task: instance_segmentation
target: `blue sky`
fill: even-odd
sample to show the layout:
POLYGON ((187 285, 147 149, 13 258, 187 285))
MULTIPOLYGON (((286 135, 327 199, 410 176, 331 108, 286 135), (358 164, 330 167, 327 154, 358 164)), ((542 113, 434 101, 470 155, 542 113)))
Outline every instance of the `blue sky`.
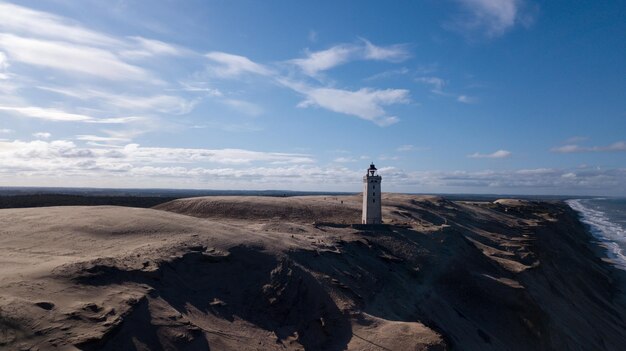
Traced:
POLYGON ((618 1, 438 0, 381 2, 367 1, 88 1, 40 1, 0 2, 0 186, 69 186, 360 191, 360 179, 371 161, 377 164, 387 191, 407 192, 626 195, 626 47, 624 43, 626 4, 618 1))

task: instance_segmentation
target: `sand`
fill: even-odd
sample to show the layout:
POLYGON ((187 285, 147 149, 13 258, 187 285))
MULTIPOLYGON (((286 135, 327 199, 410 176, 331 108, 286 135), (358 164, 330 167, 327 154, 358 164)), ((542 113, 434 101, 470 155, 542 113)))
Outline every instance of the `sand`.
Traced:
POLYGON ((206 197, 175 200, 150 209, 109 206, 0 209, 0 349, 15 350, 526 350, 621 350, 626 343, 624 275, 601 258, 602 251, 566 204, 527 201, 453 202, 440 197, 387 194, 383 197, 385 226, 350 225, 360 221, 360 196, 254 197, 206 197))

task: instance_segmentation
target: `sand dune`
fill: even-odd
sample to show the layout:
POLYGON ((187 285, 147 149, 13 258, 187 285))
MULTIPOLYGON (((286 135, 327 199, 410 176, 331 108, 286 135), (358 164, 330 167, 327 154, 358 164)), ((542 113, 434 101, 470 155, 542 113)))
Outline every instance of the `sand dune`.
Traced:
POLYGON ((626 343, 623 274, 599 258, 598 250, 571 210, 563 204, 506 200, 493 203, 452 202, 436 196, 387 195, 383 198, 385 226, 350 226, 360 221, 360 197, 209 197, 174 200, 151 209, 124 208, 115 206, 0 209, 0 349, 135 350, 431 350, 446 349, 477 350, 579 349, 586 350, 620 350, 626 343))

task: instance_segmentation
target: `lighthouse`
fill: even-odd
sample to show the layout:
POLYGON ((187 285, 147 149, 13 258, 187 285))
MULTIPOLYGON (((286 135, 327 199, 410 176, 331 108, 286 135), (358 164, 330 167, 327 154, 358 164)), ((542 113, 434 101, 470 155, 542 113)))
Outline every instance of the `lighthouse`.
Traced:
POLYGON ((374 164, 372 162, 370 166, 367 170, 366 174, 363 178, 364 187, 363 194, 362 224, 382 224, 381 198, 381 183, 382 177, 377 174, 377 170, 374 164))

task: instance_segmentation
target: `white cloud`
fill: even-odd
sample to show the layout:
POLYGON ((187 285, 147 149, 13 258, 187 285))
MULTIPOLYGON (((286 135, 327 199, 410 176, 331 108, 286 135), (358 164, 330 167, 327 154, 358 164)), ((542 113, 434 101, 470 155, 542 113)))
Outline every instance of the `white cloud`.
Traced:
POLYGON ((115 146, 116 147, 121 144, 128 144, 137 136, 142 134, 146 132, 145 130, 133 130, 126 129, 122 130, 102 130, 102 133, 106 134, 106 136, 85 134, 77 135, 75 136, 75 140, 86 141, 88 145, 96 146, 111 147, 115 146))
POLYGON ((444 91, 444 89, 448 83, 447 81, 439 77, 433 76, 423 76, 415 78, 415 81, 430 86, 430 91, 435 94, 442 96, 451 98, 455 98, 457 102, 468 104, 472 104, 477 102, 477 98, 462 94, 460 95, 444 91))
POLYGON ((128 37, 126 41, 118 38, 85 28, 79 24, 67 18, 8 3, 0 3, 0 30, 29 37, 43 38, 100 47, 107 47, 119 50, 122 56, 133 57, 146 57, 158 55, 182 55, 186 50, 161 41, 135 36, 128 37))
POLYGON ((9 134, 15 132, 11 129, 3 128, 0 128, 0 134, 9 134))
POLYGON ((126 110, 137 112, 155 112, 171 114, 185 114, 190 112, 194 108, 198 101, 196 100, 188 100, 177 96, 167 95, 139 96, 116 94, 92 89, 84 88, 77 89, 60 87, 50 87, 40 86, 39 89, 49 91, 83 100, 91 100, 98 99, 109 105, 126 110))
POLYGON ((107 50, 64 42, 35 39, 21 37, 10 34, 0 34, 0 46, 12 60, 32 65, 44 67, 67 72, 95 76, 109 80, 135 80, 157 82, 148 72, 141 68, 124 62, 107 50))
POLYGON ((394 116, 389 116, 383 108, 383 106, 388 105, 405 103, 409 103, 409 91, 404 89, 389 89, 379 90, 364 88, 357 91, 353 91, 330 88, 313 88, 301 83, 293 82, 285 80, 278 80, 284 85, 306 96, 306 100, 302 101, 298 106, 304 108, 311 106, 318 106, 336 112, 355 116, 375 123, 381 126, 385 126, 399 122, 398 118, 394 116))
POLYGON ((334 67, 348 62, 357 49, 354 45, 343 44, 331 47, 330 49, 316 52, 307 52, 307 57, 302 59, 295 59, 288 61, 297 66, 306 74, 312 76, 317 75, 320 71, 324 71, 334 67))
POLYGON ((463 103, 467 104, 471 104, 476 102, 476 99, 472 97, 465 95, 460 95, 457 97, 457 101, 463 103))
POLYGON ((44 160, 44 164, 49 164, 51 159, 55 162, 61 163, 63 158, 90 157, 94 155, 92 151, 88 149, 83 149, 77 148, 73 142, 62 140, 57 140, 49 142, 40 140, 28 142, 16 141, 10 142, 0 142, 0 158, 7 166, 16 165, 21 165, 29 169, 37 168, 39 164, 36 160, 44 160), (32 161, 32 164, 27 164, 32 161))
POLYGON ((147 118, 138 116, 130 116, 126 117, 118 117, 93 119, 85 121, 86 123, 103 124, 125 124, 135 122, 143 121, 147 120, 147 118))
MULTIPOLYGON (((323 87, 312 87, 302 83, 289 80, 277 74, 245 57, 221 52, 213 52, 205 55, 211 60, 218 63, 218 67, 213 67, 213 73, 221 77, 235 77, 245 73, 251 73, 271 76, 276 82, 306 96, 306 100, 297 105, 301 107, 318 106, 332 111, 355 116, 371 121, 381 126, 389 125, 398 122, 398 118, 387 114, 382 106, 409 102, 409 91, 404 89, 385 89, 381 90, 365 88, 354 91, 323 87)), ((336 46, 331 49, 315 53, 311 53, 307 59, 298 59, 290 61, 301 67, 306 73, 313 74, 333 66, 344 60, 344 56, 352 49, 341 46, 336 46)), ((223 102, 235 108, 243 108, 242 112, 250 114, 260 114, 258 106, 236 99, 224 99, 223 102)))
MULTIPOLYGON (((33 184, 81 185, 134 186, 195 187, 206 186, 208 180, 212 186, 226 189, 236 187, 274 189, 312 189, 359 190, 363 170, 358 165, 348 168, 336 163, 322 167, 315 165, 309 155, 285 153, 276 153, 234 149, 199 149, 143 147, 136 144, 129 144, 123 147, 80 147, 70 141, 61 140, 51 141, 0 141, 0 185, 33 184), (52 183, 60 179, 59 174, 67 183, 52 183)), ((389 166, 379 168, 379 172, 383 175, 387 189, 399 189, 405 191, 453 192, 466 191, 470 192, 560 194, 564 193, 595 194, 626 194, 626 169, 602 169, 594 167, 579 169, 539 169, 463 171, 421 171, 409 172, 389 166)))
POLYGON ((558 147, 552 148, 550 151, 560 153, 571 153, 594 152, 615 152, 626 151, 626 142, 622 141, 619 141, 614 143, 607 146, 594 146, 590 147, 580 146, 576 144, 570 144, 558 147))
POLYGON ((365 39, 361 38, 365 45, 364 51, 364 55, 365 59, 384 61, 395 62, 400 62, 406 60, 409 56, 408 52, 405 45, 399 44, 389 46, 385 47, 377 46, 365 39))
POLYGON ((388 78, 394 76, 401 75, 405 75, 409 73, 410 72, 408 68, 404 67, 403 67, 399 69, 390 70, 375 74, 364 79, 364 81, 372 81, 374 80, 388 78))
POLYGON ((566 169, 532 169, 493 171, 489 170, 473 172, 464 171, 442 172, 414 172, 405 175, 406 182, 415 186, 452 191, 456 189, 464 189, 470 191, 477 189, 484 193, 494 192, 548 194, 576 193, 580 194, 617 193, 626 193, 626 169, 601 169, 578 170, 574 171, 566 169))
POLYGON ((127 138, 113 137, 109 136, 109 137, 104 136, 88 135, 77 135, 76 138, 77 140, 93 142, 100 143, 102 142, 107 143, 112 143, 127 142, 131 140, 127 138))
POLYGON ((49 139, 51 137, 51 133, 45 132, 37 132, 32 134, 33 136, 39 139, 49 139))
POLYGON ((492 153, 488 154, 475 153, 467 156, 470 158, 490 158, 495 159, 506 158, 510 156, 511 152, 504 150, 499 150, 492 153))
POLYGON ((443 93, 443 89, 446 84, 445 80, 441 79, 443 78, 436 77, 430 76, 432 77, 419 77, 415 79, 418 82, 426 84, 431 86, 431 91, 435 93, 441 94, 443 93))
POLYGON ((394 89, 376 90, 365 88, 356 91, 352 91, 330 88, 314 88, 307 91, 306 95, 307 99, 299 104, 300 107, 307 107, 313 105, 328 109, 332 111, 346 114, 356 116, 363 119, 371 121, 379 125, 384 126, 398 122, 397 117, 388 115, 382 106, 408 102, 409 91, 402 89, 394 89))
POLYGON ((317 42, 318 38, 318 33, 316 31, 312 30, 310 30, 308 34, 308 40, 313 43, 317 42))
POLYGON ((518 24, 528 25, 532 20, 529 14, 522 11, 524 4, 524 0, 457 0, 466 11, 456 17, 454 21, 448 24, 449 28, 459 31, 466 35, 472 32, 481 31, 488 37, 497 37, 502 35, 507 31, 518 24))
POLYGON ((8 60, 6 56, 3 52, 0 52, 0 80, 9 78, 8 77, 6 73, 5 73, 9 66, 8 60))
POLYGON ((577 175, 575 173, 571 172, 567 173, 561 175, 562 178, 566 178, 573 179, 577 177, 577 175))
POLYGON ((72 121, 77 122, 82 122, 87 121, 93 119, 92 117, 84 115, 70 113, 55 109, 46 109, 35 107, 22 107, 4 106, 0 106, 0 111, 4 111, 13 112, 27 117, 34 118, 43 119, 51 121, 61 121, 68 122, 72 121))
POLYGON ((174 45, 157 40, 134 36, 136 37, 128 37, 136 44, 130 49, 124 50, 120 52, 121 56, 129 58, 143 58, 157 56, 179 56, 185 54, 188 50, 176 47, 174 45))
POLYGON ((397 151, 402 152, 406 152, 411 151, 415 149, 414 145, 403 145, 399 147, 398 146, 397 151))
POLYGON ((140 120, 142 117, 128 117, 106 118, 102 118, 98 119, 87 115, 71 113, 56 109, 50 108, 28 107, 0 106, 0 111, 6 111, 26 117, 58 122, 73 122, 96 123, 108 123, 112 124, 127 123, 140 120))
POLYGON ((210 60, 218 64, 217 66, 212 69, 213 73, 220 77, 236 77, 245 73, 250 73, 262 75, 270 75, 271 71, 264 66, 256 63, 246 57, 222 52, 211 52, 204 55, 210 60))
POLYGON ((208 96, 217 97, 222 97, 224 94, 218 89, 210 87, 204 82, 179 82, 181 88, 175 89, 168 89, 171 90, 178 90, 190 92, 205 92, 208 96))
POLYGON ((152 162, 190 162, 207 161, 225 164, 247 164, 253 162, 268 162, 272 164, 303 163, 312 163, 313 161, 310 155, 298 154, 262 152, 239 149, 220 149, 216 150, 208 149, 163 148, 143 147, 135 144, 131 144, 124 147, 124 152, 130 155, 133 159, 152 162))
MULTIPOLYGON (((108 147, 78 147, 74 142, 63 140, 57 140, 48 142, 39 140, 27 142, 17 140, 12 142, 0 141, 0 162, 7 165, 21 165, 30 169, 37 168, 37 164, 45 164, 45 169, 49 169, 50 163, 61 163, 63 158, 91 158, 97 164, 123 163, 136 167, 141 165, 160 164, 198 164, 206 162, 235 165, 244 165, 256 162, 263 162, 275 165, 284 164, 306 164, 315 162, 309 155, 288 153, 264 152, 239 149, 202 149, 180 148, 144 147, 137 144, 128 144, 121 148, 112 149, 108 147)), ((111 138, 88 135, 78 135, 77 139, 85 141, 106 142, 117 141, 111 138)))
POLYGON ((44 12, 38 11, 12 4, 6 3, 0 3, 0 29, 7 32, 20 33, 40 37, 58 39, 65 41, 94 45, 122 45, 121 41, 108 36, 82 27, 65 18, 44 12))
POLYGON ((354 44, 339 44, 325 50, 313 52, 307 50, 305 58, 301 58, 289 60, 288 62, 299 67, 305 74, 314 77, 318 75, 319 73, 354 60, 371 60, 395 62, 400 62, 408 58, 409 55, 405 45, 398 44, 384 47, 375 45, 365 39, 360 38, 360 45, 354 44))

